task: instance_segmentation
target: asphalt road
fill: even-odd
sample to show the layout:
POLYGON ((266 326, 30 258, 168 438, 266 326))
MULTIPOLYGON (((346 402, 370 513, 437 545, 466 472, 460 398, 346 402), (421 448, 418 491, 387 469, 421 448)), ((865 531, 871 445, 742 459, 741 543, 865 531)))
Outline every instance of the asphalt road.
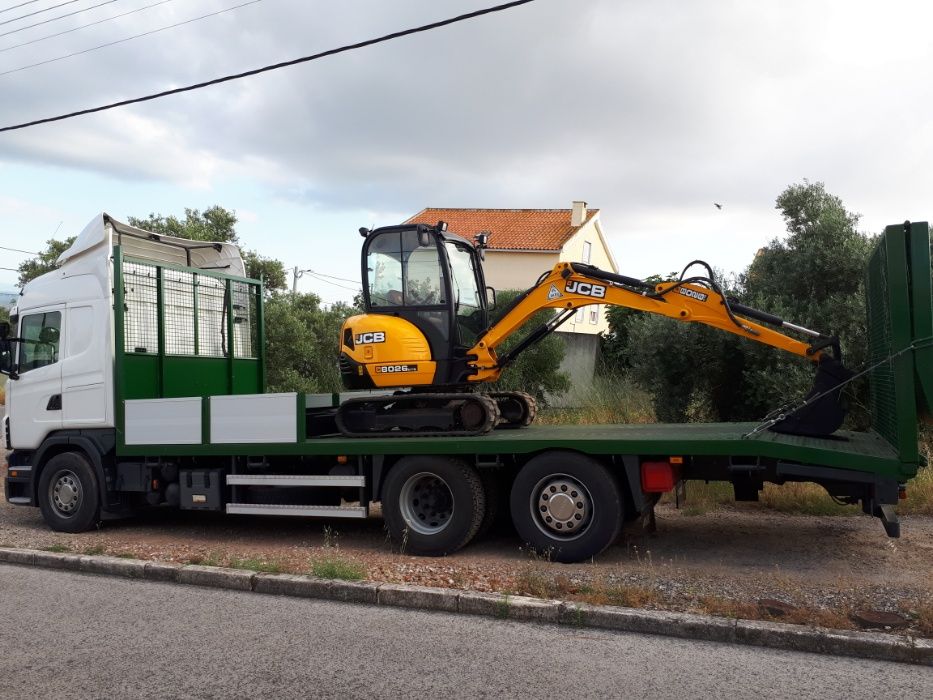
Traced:
POLYGON ((610 697, 849 698, 864 697, 933 698, 933 668, 647 636, 527 624, 473 617, 258 595, 0 565, 0 697, 130 698, 135 697, 528 697, 561 698, 610 697))

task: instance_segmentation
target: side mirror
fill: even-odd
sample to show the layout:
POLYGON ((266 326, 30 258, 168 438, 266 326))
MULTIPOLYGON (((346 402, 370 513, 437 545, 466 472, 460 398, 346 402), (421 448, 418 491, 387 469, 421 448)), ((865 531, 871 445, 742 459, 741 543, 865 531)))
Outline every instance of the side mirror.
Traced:
POLYGON ((496 308, 496 291, 492 286, 487 286, 485 290, 486 292, 487 309, 492 309, 496 308))
POLYGON ((10 323, 6 322, 0 322, 0 340, 4 340, 9 337, 11 328, 10 323))
POLYGON ((57 345, 60 339, 60 329, 55 327, 43 327, 40 332, 39 336, 38 343, 42 344, 57 345))
POLYGON ((8 376, 13 380, 18 379, 18 373, 14 371, 13 364, 14 344, 9 340, 5 338, 0 339, 0 373, 8 376))
POLYGON ((420 229, 418 231, 418 241, 419 247, 427 247, 431 246, 432 242, 430 233, 426 230, 420 229))

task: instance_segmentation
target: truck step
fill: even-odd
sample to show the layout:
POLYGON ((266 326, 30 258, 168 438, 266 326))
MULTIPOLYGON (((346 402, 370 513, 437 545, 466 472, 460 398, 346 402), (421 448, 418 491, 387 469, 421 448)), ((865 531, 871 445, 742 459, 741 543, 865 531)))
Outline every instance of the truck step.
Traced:
POLYGON ((257 485, 262 486, 283 486, 294 487, 305 486, 328 487, 361 487, 365 485, 365 477, 353 475, 227 475, 226 482, 229 486, 257 485))
POLYGON ((352 518, 367 518, 367 508, 360 506, 324 506, 302 505, 258 504, 234 503, 228 503, 225 510, 229 514, 244 514, 286 516, 311 517, 352 518))

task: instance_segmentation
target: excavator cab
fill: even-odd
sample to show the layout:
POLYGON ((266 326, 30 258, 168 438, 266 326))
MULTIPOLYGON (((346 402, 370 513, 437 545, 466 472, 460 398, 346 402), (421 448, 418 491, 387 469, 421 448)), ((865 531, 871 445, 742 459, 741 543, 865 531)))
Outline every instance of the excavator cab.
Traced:
POLYGON ((446 223, 440 222, 434 226, 421 224, 394 226, 359 231, 366 238, 362 251, 362 273, 365 314, 348 319, 344 327, 341 367, 345 387, 356 389, 407 386, 465 384, 468 371, 466 353, 488 324, 487 292, 482 269, 480 247, 447 231, 446 223))

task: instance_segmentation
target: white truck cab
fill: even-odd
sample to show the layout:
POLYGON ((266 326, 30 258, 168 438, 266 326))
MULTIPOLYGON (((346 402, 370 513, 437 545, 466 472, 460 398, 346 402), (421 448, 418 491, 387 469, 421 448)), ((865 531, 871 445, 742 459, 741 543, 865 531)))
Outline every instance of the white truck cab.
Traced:
POLYGON ((159 235, 121 223, 104 212, 93 219, 58 260, 58 268, 27 283, 11 313, 12 342, 7 353, 9 366, 3 369, 8 376, 5 426, 8 447, 23 450, 36 450, 50 433, 65 429, 114 429, 114 409, 113 251, 115 244, 134 259, 221 271, 243 277, 244 267, 238 248, 234 244, 197 241, 159 235))

